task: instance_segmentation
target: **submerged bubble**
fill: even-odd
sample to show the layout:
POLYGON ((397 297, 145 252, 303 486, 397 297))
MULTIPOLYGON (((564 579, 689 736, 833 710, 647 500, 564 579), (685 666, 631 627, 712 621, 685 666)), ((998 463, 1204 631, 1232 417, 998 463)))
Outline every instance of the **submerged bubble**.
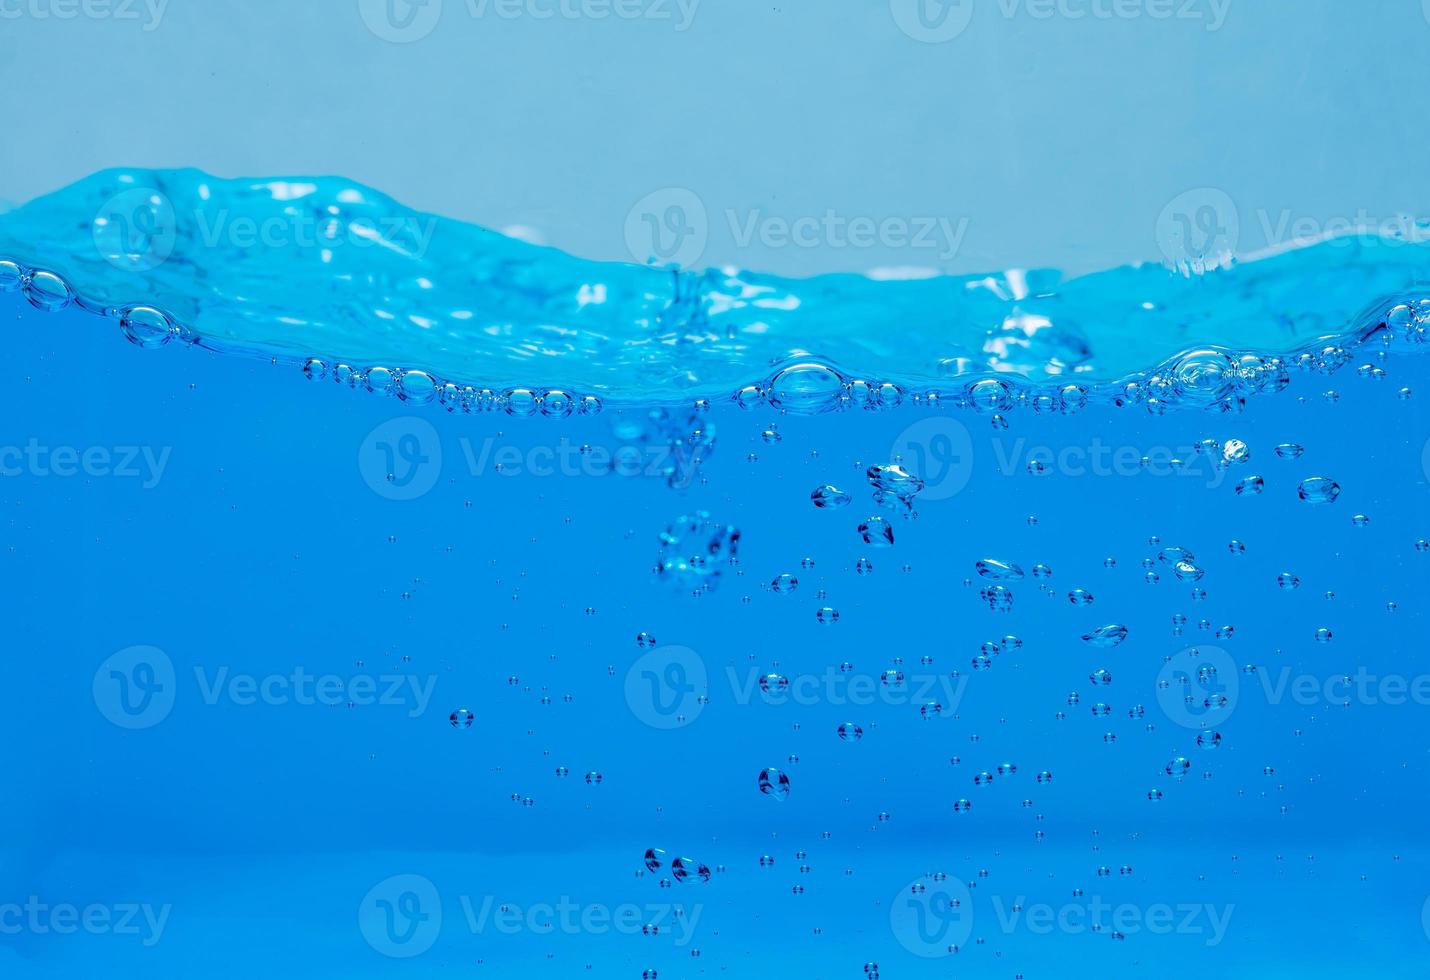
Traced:
POLYGON ((862 739, 864 732, 862 727, 852 722, 845 722, 838 726, 837 733, 840 739, 847 742, 856 742, 862 739))
POLYGON ((758 778, 758 785, 761 793, 780 801, 786 800, 790 793, 790 780, 786 774, 776 768, 768 768, 761 771, 758 778))
POLYGON ((1082 641, 1093 647, 1102 648, 1111 648, 1121 644, 1127 638, 1128 630, 1127 626, 1116 624, 1110 624, 1094 630, 1082 636, 1082 641))
POLYGON ((1301 500, 1314 504, 1333 504, 1341 493, 1341 487, 1331 478, 1316 476, 1302 481, 1298 487, 1298 494, 1301 500))
POLYGON ((37 270, 23 280, 22 291, 27 301, 33 306, 44 311, 55 312, 69 306, 74 300, 74 293, 68 283, 55 273, 37 270))
POLYGON ((837 407, 839 397, 843 390, 844 380, 836 371, 824 365, 816 363, 801 363, 787 367, 776 374, 769 384, 768 400, 771 405, 796 414, 819 414, 837 407))
POLYGON ((977 561, 975 567, 979 575, 985 578, 996 580, 1015 581, 1022 580, 1024 576, 1023 569, 1014 563, 989 558, 977 561))
POLYGON ((121 315, 120 322, 121 331, 126 339, 137 346, 145 348, 155 348, 167 344, 174 336, 174 328, 167 316, 157 309, 141 306, 128 309, 121 315))
POLYGON ((852 501, 851 495, 832 485, 824 485, 811 492, 810 499, 816 508, 825 509, 836 509, 844 507, 852 501))
POLYGON ((894 541, 893 527, 886 518, 879 516, 874 516, 859 525, 858 532, 865 544, 875 547, 888 547, 893 545, 894 541))

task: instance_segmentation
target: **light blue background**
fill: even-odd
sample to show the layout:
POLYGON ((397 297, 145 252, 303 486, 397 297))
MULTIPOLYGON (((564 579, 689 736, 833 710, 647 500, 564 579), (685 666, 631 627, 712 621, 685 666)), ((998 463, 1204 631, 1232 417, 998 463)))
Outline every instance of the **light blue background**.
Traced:
POLYGON ((1427 91, 1418 55, 1430 41, 1430 24, 1419 0, 1230 0, 1222 28, 1210 31, 1211 0, 1180 0, 1198 19, 1153 17, 1167 0, 1131 0, 1132 17, 1096 16, 1111 0, 1058 0, 1062 10, 1089 15, 1037 17, 1044 1, 974 0, 967 30, 944 44, 919 43, 899 30, 887 0, 703 0, 683 33, 667 20, 471 16, 465 0, 448 0, 431 34, 408 44, 386 43, 368 29, 355 0, 300 4, 279 0, 170 0, 153 31, 144 19, 35 17, 68 0, 3 0, 0 22, 0 76, 10 109, 11 137, 0 143, 0 197, 19 202, 109 165, 198 166, 223 175, 346 174, 417 206, 495 227, 525 226, 550 243, 593 258, 628 258, 623 229, 631 205, 652 191, 673 186, 694 190, 711 215, 711 241, 700 260, 795 274, 915 264, 965 271, 1050 264, 1080 270, 1157 256, 1157 215, 1176 194, 1203 185, 1226 190, 1240 211, 1242 252, 1258 248, 1284 212, 1315 222, 1430 214, 1425 175, 1427 91), (969 219, 963 246, 950 262, 919 248, 741 245, 730 232, 726 209, 747 217, 757 207, 765 216, 969 219))

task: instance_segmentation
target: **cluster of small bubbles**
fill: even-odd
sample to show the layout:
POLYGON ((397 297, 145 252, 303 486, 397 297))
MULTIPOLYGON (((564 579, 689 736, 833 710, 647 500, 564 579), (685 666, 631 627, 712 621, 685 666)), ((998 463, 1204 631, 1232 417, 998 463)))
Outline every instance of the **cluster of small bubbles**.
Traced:
POLYGON ((1012 591, 1008 587, 1001 584, 994 584, 980 590, 980 596, 990 609, 997 612, 1008 612, 1012 609, 1014 598, 1012 591))
POLYGON ((713 587, 720 577, 722 564, 734 562, 738 554, 740 531, 732 525, 716 523, 707 511, 698 511, 693 514, 680 517, 660 534, 660 553, 655 570, 658 578, 691 592, 705 591, 713 587))

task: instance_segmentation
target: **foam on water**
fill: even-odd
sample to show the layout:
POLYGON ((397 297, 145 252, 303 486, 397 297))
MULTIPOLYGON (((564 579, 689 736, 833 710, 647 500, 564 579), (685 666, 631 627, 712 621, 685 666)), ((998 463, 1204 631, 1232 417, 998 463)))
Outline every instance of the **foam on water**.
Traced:
POLYGON ((375 190, 338 178, 219 179, 195 170, 109 170, 0 216, 0 291, 18 289, 43 310, 75 305, 118 321, 129 340, 149 347, 179 340, 306 365, 307 373, 462 410, 559 415, 612 404, 672 404, 734 397, 740 405, 812 413, 847 407, 886 407, 909 399, 1001 411, 1023 402, 1045 410, 1074 410, 1090 400, 1149 406, 1227 404, 1258 390, 1284 387, 1290 369, 1335 370, 1375 333, 1419 342, 1430 321, 1430 245, 1359 235, 1307 244, 1192 277, 1153 264, 1134 264, 1072 279, 1047 269, 894 280, 843 274, 796 280, 732 269, 693 271, 588 261, 458 221, 415 212, 375 190))

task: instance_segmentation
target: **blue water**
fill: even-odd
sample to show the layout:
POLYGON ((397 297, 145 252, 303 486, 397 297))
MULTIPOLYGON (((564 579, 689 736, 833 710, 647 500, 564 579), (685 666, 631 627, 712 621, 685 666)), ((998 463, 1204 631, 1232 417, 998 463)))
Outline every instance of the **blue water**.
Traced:
POLYGON ((0 291, 10 367, 0 471, 9 644, 7 805, 0 809, 0 964, 6 977, 706 977, 1423 977, 1430 944, 1430 858, 1424 845, 1430 665, 1423 652, 1427 481, 1426 254, 1420 244, 1371 238, 1322 241, 1241 260, 1131 265, 1081 277, 1035 270, 915 279, 843 276, 802 279, 595 263, 411 210, 345 180, 220 181, 194 172, 111 171, 0 216, 0 291), (162 193, 156 224, 105 203, 135 188, 162 193), (274 218, 276 239, 254 243, 195 230, 274 218))

